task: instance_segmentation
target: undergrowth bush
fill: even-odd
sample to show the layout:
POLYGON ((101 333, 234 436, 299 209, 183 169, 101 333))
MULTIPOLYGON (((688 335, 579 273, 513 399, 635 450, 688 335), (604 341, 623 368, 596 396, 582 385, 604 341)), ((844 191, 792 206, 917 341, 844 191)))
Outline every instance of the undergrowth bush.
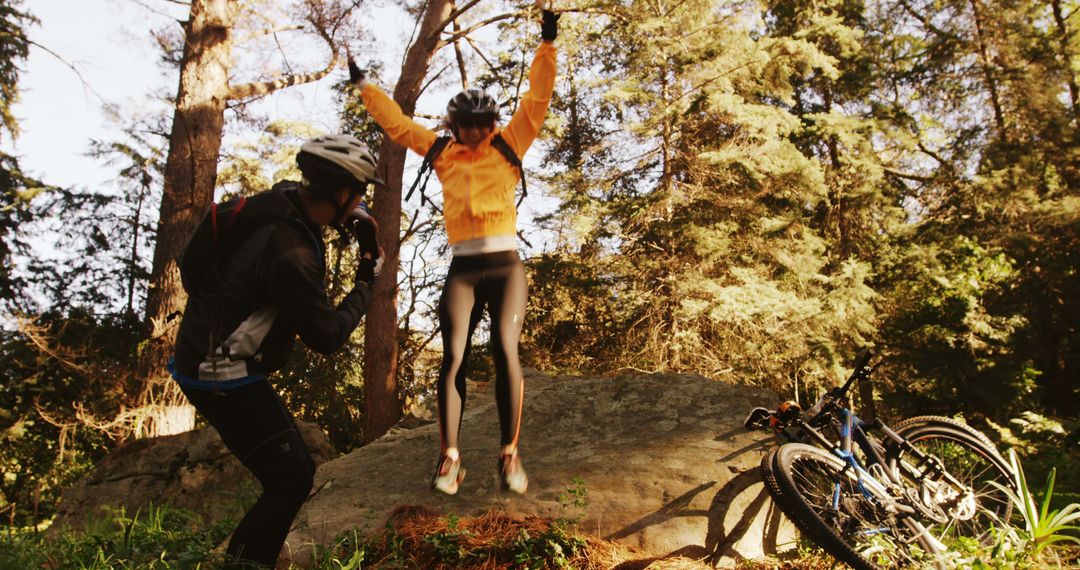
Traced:
POLYGON ((236 523, 228 518, 206 525, 199 515, 182 509, 153 505, 129 516, 124 510, 110 511, 84 528, 59 531, 46 535, 29 529, 19 530, 9 528, 0 538, 0 570, 26 570, 31 568, 97 570, 128 569, 208 569, 220 566, 220 557, 212 550, 225 539, 236 523))

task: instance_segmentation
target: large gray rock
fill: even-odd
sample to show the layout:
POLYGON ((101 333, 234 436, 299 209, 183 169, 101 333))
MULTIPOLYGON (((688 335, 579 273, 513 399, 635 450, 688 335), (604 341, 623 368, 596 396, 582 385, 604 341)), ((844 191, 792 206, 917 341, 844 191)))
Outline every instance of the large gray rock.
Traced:
POLYGON ((329 544, 338 534, 356 528, 372 533, 381 530, 396 506, 417 505, 465 517, 498 508, 512 514, 573 518, 576 509, 563 498, 581 477, 589 501, 578 529, 605 538, 620 540, 656 556, 677 554, 724 563, 759 558, 791 545, 795 531, 779 516, 763 488, 757 467, 772 438, 743 430, 741 423, 752 406, 773 406, 779 399, 768 391, 710 380, 697 375, 656 375, 607 378, 570 377, 550 378, 527 372, 521 454, 531 482, 525 497, 497 491, 498 422, 492 385, 471 384, 461 438, 463 465, 469 470, 458 495, 451 497, 432 492, 429 487, 438 449, 438 428, 433 418, 411 418, 380 439, 352 453, 322 465, 316 475, 316 489, 295 522, 283 555, 301 563, 310 557, 312 544, 329 544))
MULTIPOLYGON (((205 428, 177 435, 135 440, 119 448, 98 464, 88 476, 63 493, 56 520, 50 529, 82 526, 85 522, 100 517, 102 507, 123 508, 130 515, 152 503, 156 505, 166 504, 194 511, 203 515, 205 520, 215 520, 222 516, 241 514, 244 503, 249 503, 259 494, 259 484, 227 449, 214 429, 205 428)), ((316 424, 298 422, 301 434, 317 464, 325 463, 334 453, 325 435, 316 424)))

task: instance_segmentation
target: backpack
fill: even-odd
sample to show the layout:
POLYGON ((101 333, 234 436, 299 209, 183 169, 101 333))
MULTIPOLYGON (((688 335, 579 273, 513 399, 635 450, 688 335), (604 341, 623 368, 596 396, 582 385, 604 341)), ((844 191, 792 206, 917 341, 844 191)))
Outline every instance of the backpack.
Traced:
MULTIPOLYGON (((445 135, 437 138, 425 155, 416 178, 405 197, 405 201, 409 199, 419 186, 422 205, 426 201, 441 215, 441 210, 427 197, 424 191, 434 169, 433 164, 451 140, 451 136, 445 135)), ((519 169, 522 193, 514 206, 518 208, 527 195, 527 188, 524 169, 521 161, 499 132, 492 139, 491 143, 507 160, 513 166, 519 169)))
POLYGON ((239 197, 220 203, 213 203, 196 228, 177 261, 183 287, 189 296, 198 297, 210 294, 209 288, 214 284, 212 278, 217 270, 218 263, 224 256, 232 251, 256 230, 269 224, 288 222, 294 209, 291 202, 278 191, 268 191, 250 197, 239 197))

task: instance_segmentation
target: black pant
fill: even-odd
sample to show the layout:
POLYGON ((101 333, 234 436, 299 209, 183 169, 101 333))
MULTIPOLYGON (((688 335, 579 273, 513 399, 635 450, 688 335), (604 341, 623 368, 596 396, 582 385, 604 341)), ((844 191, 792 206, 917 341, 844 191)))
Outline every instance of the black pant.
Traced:
POLYGON ((499 412, 502 445, 516 445, 519 435, 524 384, 518 353, 518 346, 527 298, 527 283, 524 265, 514 250, 485 254, 455 257, 449 268, 439 305, 439 318, 443 344, 443 358, 437 390, 442 444, 443 448, 458 447, 458 436, 466 398, 466 370, 471 344, 471 337, 487 305, 491 318, 491 340, 496 376, 496 396, 499 412))
POLYGON ((254 475, 262 485, 262 493, 234 531, 226 553, 234 561, 273 568, 293 520, 312 488, 315 464, 300 436, 292 416, 269 383, 264 380, 229 390, 205 390, 184 388, 183 392, 195 407, 219 433, 225 445, 254 475))

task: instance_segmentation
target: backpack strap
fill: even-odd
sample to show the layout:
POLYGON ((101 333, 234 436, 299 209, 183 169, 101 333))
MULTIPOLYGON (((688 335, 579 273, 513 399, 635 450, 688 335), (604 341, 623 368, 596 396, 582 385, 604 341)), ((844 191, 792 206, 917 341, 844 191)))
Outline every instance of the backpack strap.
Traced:
POLYGON ((219 230, 218 215, 218 205, 216 202, 211 204, 211 221, 212 237, 214 246, 218 245, 222 236, 223 236, 237 219, 247 202, 247 197, 242 196, 238 200, 236 205, 230 214, 228 219, 225 223, 224 227, 219 230))
POLYGON ((521 161, 505 139, 498 133, 492 138, 492 144, 508 161, 513 166, 519 169, 521 181, 522 194, 514 206, 519 207, 527 195, 527 188, 525 178, 525 172, 521 161))
MULTIPOLYGON (((419 187, 422 205, 426 200, 437 211, 441 214, 441 210, 427 197, 424 191, 434 169, 434 162, 447 146, 451 139, 448 134, 437 138, 425 155, 416 178, 405 196, 404 200, 408 200, 419 187)), ((527 188, 524 169, 521 161, 505 139, 498 133, 492 139, 492 144, 508 162, 519 170, 522 192, 514 207, 519 207, 527 194, 527 188)))
POLYGON ((428 199, 424 191, 434 169, 433 166, 435 161, 449 143, 451 138, 448 134, 437 138, 434 142, 425 155, 416 178, 405 197, 406 200, 410 199, 415 190, 419 187, 421 199, 421 205, 426 201, 431 204, 433 208, 441 213, 435 204, 428 199))

